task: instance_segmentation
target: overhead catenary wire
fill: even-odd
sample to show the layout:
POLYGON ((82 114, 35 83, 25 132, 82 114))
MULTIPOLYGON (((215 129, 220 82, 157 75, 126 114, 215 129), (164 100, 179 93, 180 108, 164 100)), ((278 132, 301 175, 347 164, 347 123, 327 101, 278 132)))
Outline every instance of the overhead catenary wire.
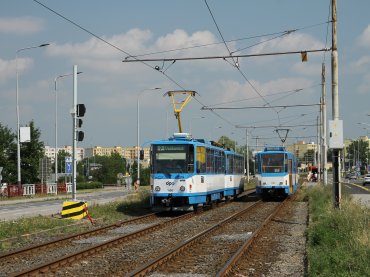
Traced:
MULTIPOLYGON (((88 29, 83 27, 77 23, 71 20, 59 13, 48 7, 39 1, 38 0, 34 0, 34 2, 45 8, 60 17, 72 24, 78 28, 91 35, 106 44, 121 52, 135 60, 135 61, 143 63, 146 66, 154 70, 158 71, 156 68, 147 63, 146 61, 134 58, 136 57, 105 39, 97 35, 88 29)), ((161 73, 171 82, 180 88, 185 89, 182 85, 168 75, 165 71, 173 64, 176 59, 170 59, 173 63, 169 66, 163 71, 159 71, 161 73)), ((211 112, 229 124, 233 125, 230 121, 220 115, 215 113, 212 109, 211 112)), ((251 57, 254 56, 266 56, 274 54, 272 53, 264 53, 266 54, 248 55, 240 55, 245 57, 249 56, 251 57)), ((240 70, 240 67, 238 69, 247 81, 258 94, 258 92, 253 85, 240 70)), ((231 55, 228 57, 222 57, 224 60, 237 57, 239 56, 231 55)), ((197 99, 194 99, 203 106, 206 106, 202 102, 197 99)), ((303 51, 297 51, 294 53, 299 53, 303 51)), ((310 52, 310 50, 305 50, 305 52, 310 52)), ((225 39, 223 43, 227 44, 226 43, 225 39)), ((270 102, 265 100, 268 104, 270 102)), ((317 49, 313 51, 317 52, 317 49)), ((165 61, 162 58, 161 61, 165 61)), ((259 96, 263 97, 262 95, 259 96)), ((324 50, 319 50, 322 51, 324 50)), ((289 53, 284 53, 287 54, 289 53)), ((132 61, 134 60, 129 60, 132 61)))
MULTIPOLYGON (((129 57, 135 58, 153 55, 158 54, 163 54, 172 52, 176 52, 184 50, 188 50, 197 48, 201 48, 211 46, 222 44, 225 42, 213 42, 215 43, 201 44, 192 46, 184 47, 173 49, 171 49, 160 51, 146 53, 135 55, 131 55, 124 58, 126 59, 131 58, 129 57)), ((260 35, 256 35, 247 37, 234 39, 224 41, 227 43, 234 42, 236 42, 245 40, 249 40, 264 37, 273 36, 286 33, 292 31, 290 30, 286 31, 281 31, 272 33, 268 33, 260 35)))
MULTIPOLYGON (((225 40, 226 43, 236 42, 271 36, 275 36, 274 38, 262 41, 252 45, 245 47, 245 49, 254 47, 254 46, 262 44, 277 38, 281 37, 281 35, 286 35, 306 29, 325 24, 328 24, 332 21, 325 21, 325 22, 302 27, 289 30, 280 31, 258 35, 256 35, 229 40, 225 40)), ((221 44, 225 43, 223 41, 221 42, 219 41, 214 43, 202 44, 172 49, 170 49, 159 51, 150 52, 141 54, 127 56, 125 59, 134 58, 136 58, 158 54, 163 54, 172 52, 176 52, 184 50, 189 50, 197 48, 202 48, 221 44)), ((240 49, 230 53, 234 54, 233 53, 241 51, 243 49, 240 49)), ((175 59, 177 58, 172 58, 175 59)))
MULTIPOLYGON (((146 66, 149 67, 154 70, 161 73, 171 82, 180 88, 184 90, 185 90, 185 88, 163 71, 159 71, 154 67, 144 61, 137 59, 129 53, 106 40, 84 27, 70 19, 58 12, 50 8, 44 4, 37 0, 32 0, 35 2, 46 9, 60 17, 80 29, 94 37, 113 48, 127 55, 128 56, 132 57, 137 61, 142 63, 146 66)), ((227 123, 231 125, 233 125, 232 123, 225 118, 213 111, 212 112, 212 113, 227 123)), ((205 105, 198 100, 199 99, 194 98, 201 106, 205 105)))
POLYGON ((144 59, 140 59, 136 58, 132 60, 130 59, 125 59, 121 61, 125 63, 136 62, 158 62, 175 61, 173 60, 180 61, 201 60, 218 59, 222 59, 243 58, 262 57, 267 56, 290 55, 305 53, 327 52, 333 50, 330 48, 322 48, 318 49, 304 49, 296 51, 286 51, 274 52, 260 53, 250 54, 228 55, 211 56, 199 57, 193 57, 171 58, 158 58, 144 59))
POLYGON ((278 108, 282 108, 301 107, 315 106, 319 106, 322 104, 318 103, 313 103, 311 104, 300 104, 288 105, 284 105, 266 106, 258 106, 240 107, 208 107, 206 106, 202 107, 202 110, 231 110, 250 109, 259 109, 278 108))
MULTIPOLYGON (((316 84, 318 85, 314 85, 307 87, 303 88, 299 88, 290 90, 277 92, 273 93, 265 94, 266 97, 270 97, 283 94, 290 94, 287 96, 283 96, 277 99, 272 100, 271 102, 274 102, 283 98, 287 97, 292 94, 305 91, 305 90, 313 88, 319 86, 321 86, 321 84, 316 84)), ((208 107, 212 107, 217 106, 234 103, 239 103, 244 101, 255 100, 253 99, 258 99, 261 97, 248 97, 250 98, 245 98, 236 100, 219 103, 218 103, 206 106, 208 107)))

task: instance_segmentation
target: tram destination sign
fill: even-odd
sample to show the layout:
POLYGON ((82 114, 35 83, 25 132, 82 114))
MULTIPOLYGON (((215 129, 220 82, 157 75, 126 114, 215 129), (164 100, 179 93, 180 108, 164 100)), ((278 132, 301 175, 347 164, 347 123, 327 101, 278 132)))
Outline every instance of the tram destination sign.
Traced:
POLYGON ((157 152, 182 152, 186 151, 186 145, 158 145, 157 148, 157 152))

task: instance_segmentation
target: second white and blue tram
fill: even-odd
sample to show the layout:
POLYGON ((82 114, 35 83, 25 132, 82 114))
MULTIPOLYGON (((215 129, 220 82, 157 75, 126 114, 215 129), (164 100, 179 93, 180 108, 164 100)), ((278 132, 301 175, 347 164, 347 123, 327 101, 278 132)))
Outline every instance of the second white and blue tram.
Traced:
POLYGON ((256 193, 263 197, 274 196, 286 196, 295 192, 299 185, 298 178, 299 180, 297 158, 290 152, 286 151, 285 147, 272 147, 265 147, 264 151, 260 152, 256 154, 257 170, 256 178, 257 177, 256 193))
POLYGON ((158 210, 188 210, 199 207, 197 205, 203 205, 218 201, 228 197, 234 197, 241 193, 244 189, 243 167, 243 157, 228 149, 225 149, 216 143, 202 139, 193 139, 189 134, 183 133, 175 133, 173 137, 167 140, 160 140, 151 142, 151 204, 153 209, 158 210))

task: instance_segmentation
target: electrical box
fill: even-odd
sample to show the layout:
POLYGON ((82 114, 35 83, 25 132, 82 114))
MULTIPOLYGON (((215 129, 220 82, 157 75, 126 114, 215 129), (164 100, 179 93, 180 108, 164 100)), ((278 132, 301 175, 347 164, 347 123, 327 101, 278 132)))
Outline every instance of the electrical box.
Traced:
POLYGON ((343 138, 343 121, 341 120, 329 120, 329 148, 332 149, 343 149, 344 145, 343 138))

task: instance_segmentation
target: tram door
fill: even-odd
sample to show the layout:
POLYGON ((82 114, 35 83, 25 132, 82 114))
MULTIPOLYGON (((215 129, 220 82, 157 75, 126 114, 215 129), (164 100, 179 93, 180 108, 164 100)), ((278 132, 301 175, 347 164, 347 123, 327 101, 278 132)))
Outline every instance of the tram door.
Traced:
POLYGON ((291 194, 293 189, 292 182, 292 159, 290 159, 288 160, 288 164, 289 180, 289 190, 291 194))

